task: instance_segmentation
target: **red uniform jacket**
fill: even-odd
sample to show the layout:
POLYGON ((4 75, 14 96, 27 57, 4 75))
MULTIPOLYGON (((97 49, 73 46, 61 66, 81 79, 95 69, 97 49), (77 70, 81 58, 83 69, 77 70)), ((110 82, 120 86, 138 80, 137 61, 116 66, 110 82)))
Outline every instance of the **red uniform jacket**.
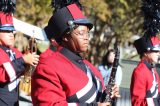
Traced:
POLYGON ((32 77, 32 89, 31 93, 32 95, 32 99, 34 106, 85 106, 97 106, 97 101, 99 101, 99 99, 103 90, 104 90, 104 86, 102 77, 98 70, 90 63, 86 60, 83 59, 79 56, 68 50, 68 49, 63 48, 54 52, 53 50, 49 49, 44 53, 40 55, 40 61, 32 77))
POLYGON ((145 61, 141 61, 138 65, 133 72, 131 82, 130 91, 131 89, 131 94, 132 106, 160 106, 160 104, 158 104, 159 99, 160 87, 160 83, 158 73, 157 73, 155 68, 153 68, 153 66, 145 61))
MULTIPOLYGON (((18 103, 19 98, 18 93, 19 89, 18 85, 19 83, 19 79, 18 79, 23 72, 25 67, 24 66, 24 60, 22 58, 22 54, 18 50, 14 48, 10 49, 4 46, 0 46, 0 76, 1 74, 0 79, 0 100, 4 101, 3 102, 4 103, 5 102, 6 106, 12 106, 10 105, 14 106, 17 102, 18 103)), ((0 106, 2 105, 1 102, 0 101, 0 106)), ((5 105, 3 104, 3 106, 5 105)))

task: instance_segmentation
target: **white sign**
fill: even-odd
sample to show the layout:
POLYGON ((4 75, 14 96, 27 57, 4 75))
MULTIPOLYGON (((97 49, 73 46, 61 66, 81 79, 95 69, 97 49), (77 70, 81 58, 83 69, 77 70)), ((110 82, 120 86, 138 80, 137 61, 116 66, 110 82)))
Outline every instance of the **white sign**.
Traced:
POLYGON ((15 30, 27 35, 31 37, 35 36, 34 37, 34 38, 45 41, 48 41, 46 34, 44 30, 44 29, 41 28, 30 24, 22 21, 15 18, 13 18, 13 22, 14 24, 15 30))

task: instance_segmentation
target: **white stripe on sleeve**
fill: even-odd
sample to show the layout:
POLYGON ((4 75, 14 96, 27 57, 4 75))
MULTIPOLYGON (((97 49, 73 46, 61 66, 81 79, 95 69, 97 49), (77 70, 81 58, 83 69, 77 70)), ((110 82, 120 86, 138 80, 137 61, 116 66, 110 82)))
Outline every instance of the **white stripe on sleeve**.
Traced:
POLYGON ((8 90, 11 91, 17 87, 19 83, 19 79, 16 80, 12 82, 8 85, 8 90))
POLYGON ((148 106, 155 106, 154 103, 153 98, 147 98, 147 102, 148 106))
POLYGON ((10 62, 5 62, 7 63, 3 63, 3 65, 6 71, 9 76, 11 82, 16 79, 16 74, 14 69, 10 62))

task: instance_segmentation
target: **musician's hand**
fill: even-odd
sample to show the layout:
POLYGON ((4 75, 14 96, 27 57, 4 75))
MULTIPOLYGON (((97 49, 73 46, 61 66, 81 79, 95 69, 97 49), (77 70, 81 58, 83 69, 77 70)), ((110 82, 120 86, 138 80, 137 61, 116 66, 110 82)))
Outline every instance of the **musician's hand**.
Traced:
POLYGON ((111 106, 111 104, 109 102, 103 103, 98 102, 98 106, 111 106))
POLYGON ((39 59, 39 55, 38 55, 34 53, 30 54, 32 53, 29 53, 25 54, 22 56, 26 64, 31 64, 29 65, 36 66, 38 63, 39 59))
POLYGON ((119 98, 120 96, 119 91, 119 87, 115 84, 112 89, 112 93, 111 98, 119 98))

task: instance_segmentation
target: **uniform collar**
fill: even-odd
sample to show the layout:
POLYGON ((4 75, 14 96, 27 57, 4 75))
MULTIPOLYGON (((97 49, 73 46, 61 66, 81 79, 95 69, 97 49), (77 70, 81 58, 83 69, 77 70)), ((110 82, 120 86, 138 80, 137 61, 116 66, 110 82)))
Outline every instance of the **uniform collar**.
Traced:
POLYGON ((52 46, 51 44, 50 49, 55 52, 57 49, 57 47, 53 45, 52 46))
POLYGON ((155 65, 146 61, 144 61, 144 64, 151 70, 153 68, 155 68, 155 65))
POLYGON ((4 51, 9 50, 11 49, 5 46, 0 45, 0 49, 1 47, 4 51))
POLYGON ((79 54, 75 54, 75 53, 63 47, 60 51, 63 55, 67 57, 71 60, 73 61, 77 61, 77 62, 81 60, 83 60, 83 59, 79 54))
POLYGON ((60 53, 66 57, 67 58, 80 69, 84 71, 82 72, 85 72, 86 74, 87 71, 85 63, 84 64, 83 59, 79 54, 75 54, 75 53, 71 51, 66 48, 62 48, 60 51, 60 53))

